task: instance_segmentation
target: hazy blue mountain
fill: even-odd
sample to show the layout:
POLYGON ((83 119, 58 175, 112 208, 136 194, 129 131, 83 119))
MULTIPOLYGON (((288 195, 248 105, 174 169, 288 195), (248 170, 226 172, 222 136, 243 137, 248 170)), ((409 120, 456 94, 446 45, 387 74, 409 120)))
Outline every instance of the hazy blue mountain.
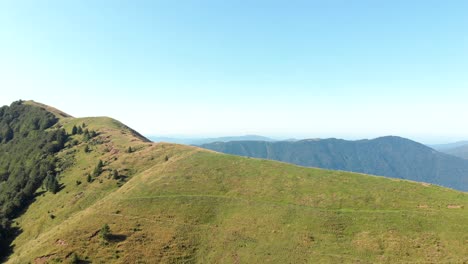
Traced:
POLYGON ((468 145, 464 145, 457 147, 453 148, 440 150, 442 152, 448 154, 468 160, 468 145))
POLYGON ((461 190, 468 191, 468 160, 463 159, 439 152, 424 145, 404 138, 391 136, 368 140, 349 141, 338 139, 325 139, 303 140, 292 142, 280 141, 276 142, 252 141, 218 142, 200 145, 201 147, 225 153, 251 157, 270 159, 306 166, 348 171, 405 179, 436 184, 461 190))
POLYGON ((459 141, 457 142, 444 144, 428 145, 428 146, 437 150, 440 151, 452 149, 459 148, 459 147, 468 146, 468 141, 459 141))
POLYGON ((257 135, 246 135, 242 136, 231 136, 227 137, 207 138, 195 138, 173 137, 159 137, 153 136, 147 137, 154 142, 164 142, 181 144, 192 145, 197 145, 206 144, 214 142, 218 142, 241 141, 277 141, 274 139, 257 135))
POLYGON ((174 143, 179 144, 192 145, 194 141, 201 140, 198 138, 186 138, 168 137, 163 137, 151 136, 147 136, 147 138, 154 142, 161 142, 174 143))
POLYGON ((468 159, 468 141, 459 141, 459 142, 444 144, 435 145, 431 145, 429 146, 441 152, 461 158, 466 159, 468 159))

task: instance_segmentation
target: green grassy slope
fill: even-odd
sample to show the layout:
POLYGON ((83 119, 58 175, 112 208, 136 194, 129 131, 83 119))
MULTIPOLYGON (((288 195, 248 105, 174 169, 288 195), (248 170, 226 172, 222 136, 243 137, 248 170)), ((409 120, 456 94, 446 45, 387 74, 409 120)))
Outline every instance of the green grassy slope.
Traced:
POLYGON ((69 168, 62 172, 60 180, 65 186, 58 194, 46 193, 40 196, 17 221, 23 232, 14 242, 16 248, 8 263, 50 263, 71 261, 72 252, 92 263, 283 263, 351 262, 372 263, 418 262, 459 263, 468 261, 468 194, 430 185, 350 173, 300 167, 278 162, 225 155, 198 148, 172 144, 152 144, 120 123, 108 118, 87 118, 83 119, 64 118, 59 122, 67 129, 83 123, 101 134, 89 143, 82 142, 79 135, 73 137, 80 143, 61 152, 61 161, 70 163, 69 168), (92 171, 98 160, 104 160, 105 171, 91 183, 86 182, 86 175, 92 171), (97 233, 106 222, 110 227, 112 235, 110 241, 103 241, 97 233), (109 176, 109 171, 117 169, 124 178, 116 180, 109 176), (84 153, 86 143, 92 152, 84 153), (130 145, 135 152, 125 152, 130 145))
POLYGON ((41 108, 53 114, 58 118, 72 118, 72 116, 62 111, 48 105, 43 104, 38 102, 32 101, 34 100, 28 100, 30 101, 25 101, 24 104, 33 106, 41 108))

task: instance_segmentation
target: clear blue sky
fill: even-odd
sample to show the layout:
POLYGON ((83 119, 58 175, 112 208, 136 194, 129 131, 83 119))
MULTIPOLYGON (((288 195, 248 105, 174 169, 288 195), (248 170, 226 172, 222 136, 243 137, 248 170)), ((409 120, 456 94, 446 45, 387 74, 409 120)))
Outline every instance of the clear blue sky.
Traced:
POLYGON ((387 1, 312 0, 304 1, 183 1, 97 1, 93 0, 67 1, 0 1, 0 104, 4 105, 18 99, 31 99, 55 106, 75 116, 107 115, 117 119, 148 135, 165 135, 170 134, 219 136, 224 135, 259 134, 271 136, 364 138, 393 134, 428 142, 440 142, 468 138, 468 1, 395 0, 387 1))

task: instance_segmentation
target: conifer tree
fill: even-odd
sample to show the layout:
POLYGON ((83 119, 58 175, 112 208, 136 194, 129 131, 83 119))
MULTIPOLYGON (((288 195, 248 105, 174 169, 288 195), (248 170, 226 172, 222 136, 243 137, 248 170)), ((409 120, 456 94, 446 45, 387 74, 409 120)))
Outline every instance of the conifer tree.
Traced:
POLYGON ((60 187, 60 186, 55 176, 50 172, 49 172, 45 180, 45 184, 46 190, 53 193, 54 194, 58 192, 60 187))
POLYGON ((99 161, 95 168, 93 172, 93 176, 97 177, 98 176, 102 173, 103 167, 104 166, 102 160, 99 160, 99 161))
POLYGON ((88 129, 85 129, 83 132, 83 139, 84 141, 88 141, 91 137, 88 129))
POLYGON ((115 168, 112 172, 112 178, 114 179, 118 179, 119 178, 119 174, 117 170, 115 168))
POLYGON ((105 225, 101 228, 100 233, 101 238, 105 240, 108 240, 110 235, 110 226, 109 228, 108 224, 103 224, 105 225))

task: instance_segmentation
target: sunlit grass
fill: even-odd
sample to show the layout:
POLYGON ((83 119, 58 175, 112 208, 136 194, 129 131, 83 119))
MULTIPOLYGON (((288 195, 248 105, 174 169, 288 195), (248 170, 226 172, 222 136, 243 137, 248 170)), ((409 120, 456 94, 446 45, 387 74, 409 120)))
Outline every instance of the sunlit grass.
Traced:
POLYGON ((80 144, 61 152, 62 157, 72 156, 75 164, 61 174, 60 180, 65 186, 58 194, 42 194, 17 221, 24 232, 15 240, 15 252, 10 259, 10 263, 28 263, 42 256, 49 261, 67 261, 73 252, 83 259, 98 263, 275 263, 362 262, 366 263, 425 262, 461 263, 468 260, 468 194, 440 187, 412 182, 350 173, 300 167, 278 162, 225 155, 182 145, 148 143, 135 136, 123 125, 109 118, 92 118, 76 119, 68 118, 61 121, 65 129, 85 123, 86 127, 99 132, 99 145, 81 141, 81 135, 74 136, 80 144), (85 176, 92 171, 99 159, 104 160, 104 172, 89 183, 85 176), (113 240, 104 241, 96 233, 105 224, 109 224, 113 240), (118 180, 109 177, 109 170, 118 170, 125 178, 118 180), (90 145, 91 153, 84 152, 85 144, 90 145), (129 145, 136 151, 127 154, 129 145))

